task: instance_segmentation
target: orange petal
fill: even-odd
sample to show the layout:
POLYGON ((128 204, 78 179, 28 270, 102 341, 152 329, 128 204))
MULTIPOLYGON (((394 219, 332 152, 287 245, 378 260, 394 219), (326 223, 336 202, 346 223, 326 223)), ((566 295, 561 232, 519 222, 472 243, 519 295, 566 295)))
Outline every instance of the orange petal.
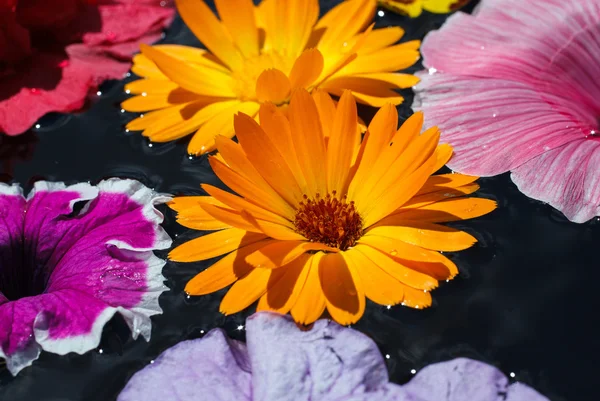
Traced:
POLYGON ((298 184, 284 157, 259 125, 251 118, 243 114, 234 115, 234 125, 237 138, 249 160, 260 174, 270 185, 279 194, 293 207, 297 206, 303 199, 303 193, 298 184))
POLYGON ((270 103, 262 103, 259 113, 260 119, 260 124, 264 131, 286 161, 293 175, 303 194, 308 192, 307 182, 302 172, 294 146, 289 121, 277 107, 270 103))
POLYGON ((257 56, 259 52, 259 36, 254 13, 254 6, 251 0, 215 0, 215 4, 221 21, 231 36, 236 46, 245 57, 257 56))
POLYGON ((318 112, 314 101, 305 89, 298 89, 293 93, 289 108, 289 117, 292 133, 292 137, 299 160, 302 160, 301 168, 305 177, 310 191, 307 195, 313 198, 317 193, 326 194, 326 152, 323 134, 318 112))
POLYGON ((318 243, 314 243, 303 241, 278 241, 278 242, 270 244, 250 254, 246 257, 246 261, 255 267, 273 269, 278 268, 292 262, 297 258, 309 251, 324 251, 337 252, 337 249, 318 243))
POLYGON ((400 240, 392 238, 374 235, 370 231, 358 240, 358 244, 365 244, 377 249, 392 258, 397 259, 406 266, 412 268, 415 264, 422 267, 417 269, 439 280, 444 280, 452 278, 458 274, 458 270, 455 264, 450 260, 438 252, 422 248, 418 246, 412 245, 400 240))
POLYGON ((322 252, 318 252, 312 256, 307 266, 308 271, 306 280, 297 300, 291 309, 291 314, 295 321, 301 324, 310 324, 317 320, 323 313, 326 307, 325 297, 320 285, 319 272, 319 264, 321 259, 325 254, 322 252))
POLYGON ((430 193, 435 192, 443 191, 449 188, 458 188, 472 183, 480 177, 475 176, 471 176, 460 174, 441 174, 439 175, 431 176, 420 190, 417 195, 421 195, 430 193))
POLYGON ((241 112, 253 116, 258 112, 259 104, 251 101, 249 102, 239 103, 221 111, 200 127, 188 145, 188 153, 195 155, 207 153, 215 148, 215 136, 222 135, 230 138, 234 135, 233 122, 233 115, 237 112, 241 112))
POLYGON ((198 39, 215 55, 232 69, 240 69, 243 65, 243 58, 234 46, 230 36, 225 28, 203 1, 193 0, 176 0, 176 5, 182 19, 198 39))
POLYGON ((242 211, 242 216, 249 222, 261 231, 266 235, 272 238, 277 239, 284 241, 306 241, 306 238, 287 227, 267 221, 257 219, 249 213, 245 211, 242 211))
POLYGON ((241 212, 225 207, 216 206, 212 205, 204 205, 203 209, 209 214, 218 220, 222 221, 227 224, 233 227, 247 231, 251 232, 262 233, 262 231, 258 229, 241 216, 241 212))
POLYGON ((197 94, 209 96, 236 98, 236 93, 232 90, 233 84, 233 78, 228 74, 218 70, 196 66, 176 59, 163 52, 145 44, 141 44, 140 48, 143 54, 150 58, 156 64, 163 74, 183 88, 197 94))
POLYGON ((402 226, 380 226, 374 227, 367 232, 372 235, 376 235, 393 238, 402 241, 428 249, 440 251, 457 251, 469 248, 478 241, 474 237, 467 233, 454 228, 431 223, 408 221, 402 226))
POLYGON ((176 89, 181 89, 177 84, 168 80, 165 76, 165 80, 161 79, 141 79, 131 82, 127 83, 124 88, 128 93, 135 94, 140 94, 144 93, 151 94, 167 94, 176 89))
POLYGON ((261 102, 269 101, 275 104, 280 104, 286 101, 290 95, 291 85, 289 79, 284 73, 277 69, 267 69, 260 74, 256 83, 256 91, 257 99, 261 102))
POLYGON ((178 246, 169 253, 169 259, 178 262, 191 262, 204 260, 219 256, 232 251, 235 249, 245 246, 266 238, 263 234, 250 233, 236 228, 232 228, 204 235, 178 246))
POLYGON ((288 313, 297 300, 305 284, 310 268, 312 255, 305 253, 287 265, 279 269, 275 270, 267 286, 267 293, 262 296, 257 307, 257 311, 266 310, 284 314, 288 313))
MULTIPOLYGON (((376 29, 370 32, 365 39, 358 50, 358 54, 368 54, 380 49, 385 48, 398 42, 404 34, 404 30, 400 27, 385 27, 387 28, 376 29)), ((356 41, 356 37, 352 39, 356 41)))
POLYGON ((474 183, 475 184, 469 184, 456 188, 450 188, 440 187, 440 190, 415 196, 398 210, 399 212, 405 208, 416 208, 424 206, 431 203, 442 201, 464 196, 475 192, 480 188, 478 184, 474 183))
POLYGON ((325 138, 330 137, 331 134, 336 111, 336 106, 331 97, 328 93, 320 89, 315 89, 312 93, 312 97, 315 102, 319 115, 321 123, 323 130, 323 134, 325 138))
POLYGON ((273 240, 262 240, 250 245, 242 247, 230 253, 203 271, 198 274, 187 283, 184 291, 191 295, 203 295, 212 293, 228 286, 248 274, 254 268, 245 261, 245 256, 273 240))
POLYGON ((493 200, 478 198, 462 198, 458 199, 453 199, 441 202, 432 203, 419 208, 415 208, 401 209, 397 212, 385 218, 378 223, 382 225, 402 225, 406 220, 436 223, 456 221, 464 220, 479 217, 487 214, 496 209, 497 203, 493 200))
POLYGON ((293 65, 290 75, 290 80, 292 89, 301 88, 308 88, 319 78, 324 66, 324 60, 322 54, 316 49, 307 49, 300 55, 293 65))
MULTIPOLYGON (((367 25, 371 22, 374 16, 376 5, 375 1, 371 0, 359 0, 355 1, 349 1, 343 2, 330 11, 333 17, 319 43, 319 49, 323 49, 325 53, 332 51, 339 51, 345 42, 347 42, 355 35, 359 32, 365 29, 367 25)), ((331 18, 326 15, 327 18, 331 18)))
POLYGON ((380 72, 382 73, 369 73, 353 75, 356 77, 374 81, 378 81, 386 83, 392 88, 397 89, 401 89, 410 88, 418 84, 420 80, 419 78, 413 75, 409 74, 396 73, 380 72))
POLYGON ((221 206, 226 205, 231 208, 240 212, 245 210, 257 218, 286 226, 290 228, 294 227, 292 223, 288 220, 275 213, 273 213, 260 206, 254 204, 246 200, 231 193, 207 184, 202 184, 202 188, 208 193, 216 199, 220 200, 221 206))
POLYGON ((322 290, 325 296, 327 309, 334 320, 339 324, 346 325, 355 323, 362 317, 365 307, 365 300, 364 289, 359 277, 351 266, 348 265, 343 252, 341 253, 328 253, 320 260, 319 267, 319 278, 322 290))
POLYGON ((335 190, 340 196, 346 192, 347 186, 347 180, 355 150, 358 146, 356 133, 358 128, 357 113, 356 103, 351 93, 347 90, 342 96, 338 104, 327 149, 327 187, 328 193, 333 193, 335 190))
POLYGON ((224 297, 220 305, 220 312, 226 315, 234 314, 243 310, 254 303, 258 299, 266 292, 268 284, 272 271, 268 269, 259 269, 255 268, 243 278, 235 282, 224 297))
POLYGON ((219 178, 224 183, 230 188, 237 193, 253 203, 260 205, 273 212, 289 219, 293 219, 295 215, 294 209, 289 206, 283 199, 276 194, 272 195, 264 191, 258 186, 244 177, 237 173, 220 161, 213 157, 209 157, 209 162, 214 172, 219 178))
POLYGON ((168 206, 172 209, 178 212, 177 217, 177 222, 186 227, 198 230, 218 230, 228 228, 230 228, 230 226, 216 219, 207 213, 202 208, 202 204, 214 204, 222 206, 224 205, 217 200, 209 196, 186 196, 184 197, 177 197, 168 203, 168 206))
POLYGON ((406 286, 404 292, 404 297, 402 305, 417 309, 424 309, 430 306, 432 302, 432 298, 430 292, 416 289, 406 286))
POLYGON ((435 288, 438 286, 438 282, 435 278, 421 272, 413 270, 399 262, 399 259, 395 259, 388 256, 384 253, 367 245, 359 244, 352 248, 361 253, 373 262, 377 266, 396 280, 416 289, 425 290, 430 290, 435 288))
POLYGON ((414 48, 418 48, 419 41, 412 41, 389 47, 364 55, 360 55, 352 62, 339 71, 339 76, 381 72, 392 72, 402 70, 412 66, 419 60, 420 56, 419 51, 414 48))
POLYGON ((402 302, 404 295, 404 290, 405 286, 388 274, 360 252, 354 249, 346 251, 347 260, 352 264, 360 277, 363 286, 365 291, 365 296, 372 301, 381 305, 394 305, 402 302))

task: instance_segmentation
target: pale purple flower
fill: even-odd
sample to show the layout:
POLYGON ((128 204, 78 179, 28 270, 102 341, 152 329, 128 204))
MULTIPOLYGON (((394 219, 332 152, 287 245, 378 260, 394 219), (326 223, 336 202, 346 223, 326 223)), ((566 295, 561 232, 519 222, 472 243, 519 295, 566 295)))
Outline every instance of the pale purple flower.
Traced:
POLYGON ((117 313, 123 317, 135 338, 140 334, 149 340, 151 329, 150 316, 163 312, 158 303, 158 296, 166 289, 161 272, 165 262, 154 255, 152 250, 169 248, 172 240, 160 226, 164 216, 153 207, 169 199, 132 180, 108 179, 95 186, 85 183, 67 186, 62 183, 37 182, 28 197, 24 198, 20 186, 0 184, 0 357, 5 359, 9 371, 14 375, 37 359, 42 350, 62 355, 71 352, 84 353, 98 346, 104 325, 117 313))
POLYGON ((427 126, 438 125, 442 131, 441 140, 454 146, 455 154, 447 166, 461 173, 483 176, 491 176, 511 171, 512 180, 525 195, 553 205, 574 222, 584 222, 600 214, 600 104, 600 0, 482 0, 473 15, 458 13, 450 17, 442 28, 427 35, 421 49, 427 70, 418 74, 422 81, 416 88, 415 109, 424 111, 427 126))
POLYGON ((371 339, 357 331, 326 320, 318 320, 310 330, 300 330, 290 317, 262 311, 248 318, 246 324, 246 344, 228 338, 222 330, 214 329, 201 339, 182 342, 167 350, 149 365, 133 376, 120 395, 117 401, 394 401, 549 401, 544 397, 521 383, 509 384, 506 376, 492 366, 468 359, 460 359, 428 366, 418 373, 407 385, 401 386, 389 382, 385 363, 376 345, 371 339))

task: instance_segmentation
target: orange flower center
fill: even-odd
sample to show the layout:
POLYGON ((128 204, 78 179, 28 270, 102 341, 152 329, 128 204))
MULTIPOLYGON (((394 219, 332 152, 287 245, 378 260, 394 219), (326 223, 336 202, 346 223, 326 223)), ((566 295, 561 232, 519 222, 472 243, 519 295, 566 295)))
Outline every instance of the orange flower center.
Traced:
POLYGON ((256 87, 257 81, 262 72, 268 69, 277 69, 287 74, 290 71, 294 61, 288 57, 279 54, 275 52, 266 52, 257 56, 245 59, 242 68, 231 73, 234 80, 234 90, 240 99, 246 101, 257 101, 256 87))
POLYGON ((300 202, 295 218, 294 222, 297 232, 303 235, 309 240, 313 242, 319 242, 331 247, 336 247, 342 250, 346 250, 354 245, 363 233, 363 222, 354 205, 353 201, 347 203, 346 194, 339 200, 334 190, 332 194, 328 194, 323 198, 317 193, 314 199, 309 199, 307 195, 304 195, 304 201, 300 202))

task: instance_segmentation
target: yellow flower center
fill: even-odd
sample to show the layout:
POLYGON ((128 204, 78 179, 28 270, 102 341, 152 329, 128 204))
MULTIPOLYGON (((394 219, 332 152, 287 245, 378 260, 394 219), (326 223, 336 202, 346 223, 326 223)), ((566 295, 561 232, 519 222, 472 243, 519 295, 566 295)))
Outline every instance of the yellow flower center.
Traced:
POLYGON ((347 202, 346 194, 339 200, 334 190, 332 194, 328 194, 323 198, 317 193, 314 199, 310 199, 305 195, 297 210, 294 223, 297 231, 311 241, 322 243, 328 246, 339 248, 341 250, 345 250, 353 246, 363 233, 363 222, 354 205, 353 201, 347 202))
POLYGON ((288 75, 293 64, 294 60, 287 56, 279 54, 275 52, 266 52, 257 56, 245 59, 244 64, 241 69, 231 72, 234 79, 234 90, 240 99, 244 101, 252 100, 257 102, 256 85, 257 81, 262 72, 268 69, 277 69, 288 75))

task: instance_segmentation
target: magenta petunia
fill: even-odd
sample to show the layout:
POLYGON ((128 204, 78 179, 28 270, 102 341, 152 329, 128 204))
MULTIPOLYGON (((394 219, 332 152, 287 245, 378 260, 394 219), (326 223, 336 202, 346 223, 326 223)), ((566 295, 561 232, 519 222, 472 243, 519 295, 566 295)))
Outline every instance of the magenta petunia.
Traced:
POLYGON ((584 222, 600 214, 600 127, 600 45, 600 0, 483 0, 472 15, 458 13, 450 17, 440 30, 432 32, 425 39, 421 50, 427 70, 420 73, 421 82, 416 88, 415 110, 424 110, 427 125, 438 125, 442 131, 442 141, 453 145, 455 153, 448 166, 462 173, 484 176, 491 176, 511 171, 512 180, 525 195, 553 205, 574 222, 584 222))
POLYGON ((410 383, 404 386, 390 383, 385 363, 375 343, 366 336, 357 331, 326 320, 318 320, 310 330, 300 330, 290 317, 261 311, 246 320, 246 344, 228 338, 222 330, 216 328, 200 339, 181 342, 163 353, 153 363, 134 375, 119 396, 117 401, 157 401, 161 400, 184 401, 448 401, 549 401, 525 385, 518 383, 509 384, 507 378, 494 367, 468 359, 460 359, 428 366, 416 375, 410 383))
POLYGON ((131 55, 139 50, 139 43, 152 43, 160 39, 163 30, 173 18, 174 10, 171 6, 172 1, 162 0, 0 0, 0 133, 15 135, 23 133, 45 114, 51 112, 69 112, 82 108, 89 93, 95 90, 102 81, 109 79, 121 79, 130 67, 131 55))
POLYGON ((158 302, 159 295, 167 289, 161 271, 166 261, 155 256, 153 250, 170 248, 171 240, 160 225, 164 217, 154 206, 170 199, 153 191, 135 180, 108 179, 95 186, 85 183, 67 186, 61 183, 37 182, 28 197, 24 197, 19 186, 0 183, 0 357, 5 359, 10 372, 14 375, 37 359, 42 350, 62 355, 70 352, 83 353, 92 349, 99 344, 103 326, 117 313, 123 317, 136 339, 139 334, 149 340, 151 329, 151 316, 162 312, 158 302))

